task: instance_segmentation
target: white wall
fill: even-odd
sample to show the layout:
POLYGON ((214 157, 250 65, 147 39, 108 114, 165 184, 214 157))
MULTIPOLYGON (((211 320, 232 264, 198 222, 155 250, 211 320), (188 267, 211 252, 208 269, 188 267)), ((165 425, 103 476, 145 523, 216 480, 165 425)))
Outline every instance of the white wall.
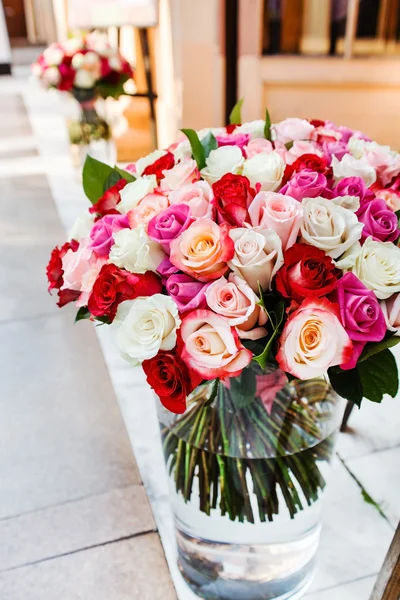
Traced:
POLYGON ((0 2, 0 63, 4 63, 9 64, 11 63, 11 53, 8 35, 6 25, 4 14, 3 4, 0 2))

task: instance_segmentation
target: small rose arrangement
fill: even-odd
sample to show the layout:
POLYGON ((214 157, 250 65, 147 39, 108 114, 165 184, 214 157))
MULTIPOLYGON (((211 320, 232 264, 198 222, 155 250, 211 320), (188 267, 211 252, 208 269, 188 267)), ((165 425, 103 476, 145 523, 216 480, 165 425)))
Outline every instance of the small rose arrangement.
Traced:
POLYGON ((121 171, 88 158, 83 173, 84 189, 93 206, 75 222, 67 243, 53 251, 47 270, 50 291, 57 290, 59 307, 73 301, 78 308, 77 320, 87 318, 111 325, 121 356, 133 365, 142 365, 148 381, 166 408, 176 413, 185 412, 187 396, 201 383, 214 381, 213 395, 220 383, 229 386, 230 378, 239 376, 254 360, 263 368, 272 361, 291 379, 327 377, 338 394, 359 404, 363 397, 379 402, 385 393, 396 396, 399 376, 390 348, 400 341, 400 155, 360 133, 328 121, 290 118, 272 125, 267 111, 266 119, 241 124, 240 107, 235 106, 229 126, 199 131, 183 130, 184 137, 165 150, 157 150, 121 171))
POLYGON ((133 70, 129 63, 122 56, 118 50, 109 43, 107 34, 97 31, 71 38, 62 43, 54 43, 49 46, 32 66, 32 73, 46 89, 53 88, 58 90, 73 93, 77 90, 91 90, 96 89, 96 93, 104 98, 111 96, 118 97, 123 93, 123 86, 126 81, 133 77, 133 70))

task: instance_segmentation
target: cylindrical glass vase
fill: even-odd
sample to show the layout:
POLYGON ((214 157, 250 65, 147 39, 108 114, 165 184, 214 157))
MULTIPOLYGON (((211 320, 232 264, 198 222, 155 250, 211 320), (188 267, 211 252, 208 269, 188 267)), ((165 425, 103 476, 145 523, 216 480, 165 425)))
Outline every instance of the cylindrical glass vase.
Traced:
POLYGON ((323 378, 289 383, 284 373, 271 365, 264 370, 253 363, 238 376, 219 383, 217 397, 209 404, 214 382, 200 386, 190 395, 185 415, 174 415, 160 407, 160 422, 163 448, 169 476, 172 507, 175 517, 179 568, 190 587, 202 598, 217 600, 293 600, 302 597, 312 579, 319 540, 321 501, 343 411, 343 402, 323 378))

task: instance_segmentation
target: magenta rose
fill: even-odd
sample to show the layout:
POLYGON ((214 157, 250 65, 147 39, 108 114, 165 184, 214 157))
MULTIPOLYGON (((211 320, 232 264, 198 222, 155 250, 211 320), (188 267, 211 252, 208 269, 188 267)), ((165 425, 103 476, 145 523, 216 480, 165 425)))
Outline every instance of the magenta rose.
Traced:
POLYGON ((361 177, 346 177, 341 180, 333 189, 333 197, 344 196, 355 196, 359 198, 361 203, 364 200, 368 200, 373 199, 374 195, 367 187, 364 181, 361 177))
POLYGON ((280 191, 281 194, 287 195, 292 197, 301 202, 305 198, 312 198, 320 196, 327 186, 327 179, 323 174, 309 169, 305 169, 297 173, 296 173, 280 191))
POLYGON ((168 256, 166 256, 162 261, 159 266, 158 265, 157 272, 162 276, 164 285, 165 283, 164 279, 170 276, 171 275, 176 274, 179 270, 176 266, 171 263, 168 256))
POLYGON ((229 134, 226 134, 215 136, 218 143, 218 147, 226 146, 230 145, 233 146, 237 146, 243 151, 244 147, 249 143, 250 139, 250 134, 242 133, 233 133, 229 134))
POLYGON ((361 242, 371 236, 375 241, 389 242, 393 242, 397 240, 400 234, 400 230, 398 226, 398 217, 387 205, 384 199, 375 198, 369 201, 364 201, 357 212, 358 220, 365 225, 362 231, 361 242))
POLYGON ((330 164, 333 156, 335 156, 338 160, 342 159, 344 155, 348 153, 348 148, 347 144, 341 141, 336 141, 332 142, 324 142, 322 145, 324 156, 330 164))
POLYGON ((111 248, 114 242, 113 238, 113 234, 125 228, 129 228, 128 215, 112 214, 104 216, 95 223, 91 230, 90 234, 91 242, 90 246, 96 254, 98 256, 108 256, 111 248))
POLYGON ((353 342, 353 351, 350 359, 345 363, 340 365, 342 369, 351 369, 355 367, 364 347, 367 342, 379 342, 384 338, 387 328, 384 314, 376 297, 374 292, 370 290, 352 273, 348 272, 337 282, 334 294, 335 300, 339 306, 341 321, 348 335, 353 342))
POLYGON ((153 217, 148 224, 148 234, 151 239, 159 243, 163 248, 165 252, 169 253, 170 247, 170 242, 180 235, 184 231, 188 228, 191 222, 190 207, 185 204, 177 204, 171 206, 154 217, 153 217))
POLYGON ((180 312, 182 313, 199 308, 206 308, 206 300, 205 291, 209 286, 211 284, 205 284, 194 279, 188 275, 184 274, 172 274, 165 283, 168 294, 175 302, 180 312))

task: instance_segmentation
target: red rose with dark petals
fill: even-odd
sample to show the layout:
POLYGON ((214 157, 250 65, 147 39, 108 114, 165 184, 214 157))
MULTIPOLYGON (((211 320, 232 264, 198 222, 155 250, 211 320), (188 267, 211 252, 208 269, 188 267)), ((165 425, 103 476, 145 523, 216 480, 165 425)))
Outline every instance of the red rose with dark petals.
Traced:
POLYGON ((71 302, 73 302, 77 300, 81 294, 81 292, 76 290, 65 289, 63 290, 59 290, 58 294, 59 300, 56 305, 60 308, 71 302))
POLYGON ((154 273, 148 270, 145 274, 133 274, 127 271, 123 270, 112 264, 107 264, 102 267, 96 280, 89 298, 88 307, 89 312, 94 316, 107 316, 112 321, 114 318, 119 304, 126 300, 131 300, 141 296, 150 296, 157 293, 161 293, 162 289, 161 279, 154 273))
POLYGON ((317 119, 313 119, 309 121, 311 125, 312 125, 316 128, 320 127, 324 127, 325 125, 325 121, 323 120, 317 119))
POLYGON ((225 127, 227 135, 233 133, 234 131, 239 125, 235 124, 229 124, 225 127))
POLYGON ((49 293, 52 289, 60 289, 63 284, 63 278, 62 259, 70 248, 75 252, 79 245, 74 239, 70 242, 66 242, 61 248, 55 247, 52 252, 50 258, 49 262, 46 268, 47 278, 49 283, 48 289, 49 293))
POLYGON ((275 280, 277 290, 285 297, 300 303, 305 297, 318 297, 325 296, 331 292, 334 288, 340 272, 335 266, 331 258, 324 253, 321 249, 305 244, 297 243, 290 247, 284 254, 284 266, 277 272, 275 280))
POLYGON ((145 168, 142 175, 156 175, 158 182, 166 176, 163 173, 164 170, 168 170, 172 169, 175 165, 175 160, 174 156, 171 152, 167 152, 167 153, 158 159, 153 163, 145 168))
POLYGON ((297 159, 292 165, 294 171, 298 172, 304 169, 310 169, 321 173, 325 173, 328 165, 327 161, 324 157, 320 157, 314 154, 304 154, 297 159))
POLYGON ((90 213, 95 214, 99 214, 100 216, 104 216, 110 214, 118 214, 116 207, 121 200, 120 192, 128 183, 125 179, 121 178, 116 184, 108 189, 98 201, 89 210, 90 213))
POLYGON ((212 185, 214 197, 211 203, 215 206, 222 219, 229 224, 235 226, 242 227, 244 222, 249 220, 248 207, 255 195, 255 191, 250 186, 250 182, 247 177, 235 174, 227 173, 218 181, 212 185))
POLYGON ((166 409, 177 414, 181 414, 185 412, 186 408, 186 397, 202 382, 202 377, 188 368, 179 355, 172 352, 167 352, 161 351, 153 358, 145 361, 141 364, 146 375, 147 381, 159 397, 161 402, 166 409))

